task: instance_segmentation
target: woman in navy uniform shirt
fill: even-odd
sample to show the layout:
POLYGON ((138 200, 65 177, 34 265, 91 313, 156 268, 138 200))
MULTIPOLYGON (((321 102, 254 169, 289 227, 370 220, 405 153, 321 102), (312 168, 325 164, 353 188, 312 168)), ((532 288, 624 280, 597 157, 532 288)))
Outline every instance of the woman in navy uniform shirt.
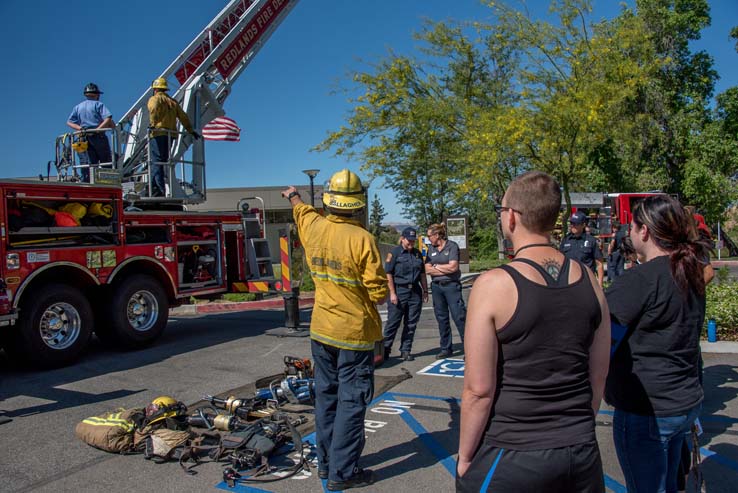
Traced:
POLYGON ((402 359, 406 361, 414 360, 411 353, 415 330, 421 313, 422 303, 428 300, 427 284, 422 254, 415 247, 417 232, 413 227, 403 229, 399 245, 393 249, 386 259, 385 266, 390 292, 390 302, 388 306, 388 318, 384 330, 384 360, 388 359, 391 352, 391 348, 400 325, 404 318, 400 349, 402 359))
POLYGON ((449 310, 459 333, 462 344, 463 343, 466 314, 466 307, 462 297, 459 263, 460 258, 458 245, 454 242, 447 239, 445 224, 433 224, 428 228, 427 235, 432 243, 426 261, 426 272, 432 277, 432 295, 434 311, 439 327, 441 351, 437 354, 437 359, 441 359, 451 356, 453 352, 452 334, 449 316, 449 310))

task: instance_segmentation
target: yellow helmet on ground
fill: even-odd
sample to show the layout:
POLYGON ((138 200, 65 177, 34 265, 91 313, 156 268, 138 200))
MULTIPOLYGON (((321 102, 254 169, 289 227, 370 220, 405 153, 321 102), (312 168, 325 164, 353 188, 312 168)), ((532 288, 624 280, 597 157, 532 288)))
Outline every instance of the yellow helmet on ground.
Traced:
POLYGON ((145 413, 148 425, 158 422, 167 418, 176 416, 184 412, 184 405, 179 402, 170 396, 161 396, 156 398, 149 404, 145 407, 145 413))
POLYGON ((348 169, 344 169, 335 173, 326 184, 323 194, 323 202, 325 206, 334 209, 344 211, 352 211, 360 209, 366 206, 365 189, 358 176, 348 169))
POLYGON ((169 90, 167 81, 164 77, 159 77, 153 81, 152 86, 153 89, 169 90))

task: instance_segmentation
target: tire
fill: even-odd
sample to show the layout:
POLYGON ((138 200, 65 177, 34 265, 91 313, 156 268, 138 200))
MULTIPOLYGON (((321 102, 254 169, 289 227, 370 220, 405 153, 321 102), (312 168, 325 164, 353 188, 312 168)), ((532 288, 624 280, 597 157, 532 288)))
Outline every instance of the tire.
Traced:
POLYGON ((122 349, 134 349, 144 347, 152 343, 161 336, 167 324, 169 311, 168 299, 164 290, 158 280, 151 276, 138 274, 127 278, 113 288, 107 306, 105 319, 99 321, 96 332, 101 340, 107 344, 122 349))
POLYGON ((41 368, 55 368, 68 365, 76 361, 84 350, 90 338, 94 321, 93 312, 89 301, 79 289, 65 284, 50 284, 43 287, 21 303, 20 317, 6 346, 6 350, 13 360, 41 368))

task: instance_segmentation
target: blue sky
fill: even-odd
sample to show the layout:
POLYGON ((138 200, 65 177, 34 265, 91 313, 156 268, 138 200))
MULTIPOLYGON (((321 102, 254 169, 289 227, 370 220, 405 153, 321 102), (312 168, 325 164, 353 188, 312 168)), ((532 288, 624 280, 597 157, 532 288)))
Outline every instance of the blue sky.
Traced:
MULTIPOLYGON (((309 179, 300 171, 311 167, 322 170, 315 181, 321 183, 337 170, 347 166, 357 171, 359 164, 308 150, 344 123, 350 109, 345 95, 333 91, 346 86, 349 74, 386 55, 389 49, 400 54, 412 53, 416 46, 411 34, 421 28, 422 19, 490 20, 490 10, 475 0, 301 0, 242 75, 225 104, 226 113, 243 129, 240 143, 207 142, 207 182, 210 187, 289 185, 305 186, 309 179)), ((31 176, 45 171, 47 161, 52 158, 54 137, 67 131, 66 121, 72 107, 83 99, 81 93, 86 82, 96 82, 105 93, 101 98, 117 120, 138 99, 152 79, 159 75, 227 2, 223 0, 127 0, 123 2, 64 0, 1 0, 0 16, 3 20, 0 42, 4 48, 4 76, 0 78, 0 93, 5 94, 3 130, 0 134, 4 177, 31 176)), ((717 92, 738 84, 738 58, 727 32, 738 23, 738 3, 734 0, 711 0, 713 24, 695 46, 712 54, 720 77, 717 92)), ((383 188, 382 178, 371 183, 388 213, 386 221, 400 221, 403 217, 392 192, 383 188)), ((619 4, 613 0, 595 0, 594 19, 616 15, 619 4)), ((532 12, 545 16, 548 0, 528 0, 532 12)))

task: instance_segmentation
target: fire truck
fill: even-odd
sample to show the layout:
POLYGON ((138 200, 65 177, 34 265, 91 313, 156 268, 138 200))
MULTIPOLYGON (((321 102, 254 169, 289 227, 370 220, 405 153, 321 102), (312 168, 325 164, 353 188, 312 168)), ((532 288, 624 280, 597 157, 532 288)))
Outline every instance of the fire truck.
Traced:
MULTIPOLYGON (((149 345, 161 335, 167 323, 169 310, 195 296, 211 296, 227 292, 283 293, 285 300, 294 295, 290 273, 291 243, 288 230, 280 233, 281 276, 274 276, 270 248, 263 234, 261 211, 249 208, 242 200, 230 213, 187 212, 187 204, 201 203, 206 199, 204 142, 179 131, 171 133, 170 161, 153 163, 150 156, 147 101, 152 92, 149 87, 109 133, 113 151, 111 163, 89 164, 79 157, 85 147, 77 145, 90 130, 61 135, 56 140, 55 156, 43 181, 0 179, 0 254, 4 260, 0 266, 0 342, 11 356, 44 368, 68 365, 81 355, 94 331, 98 338, 116 348, 131 349, 149 345), (168 183, 164 196, 151 196, 152 168, 163 165, 168 183), (89 183, 80 183, 80 169, 89 167, 89 183)), ((161 75, 175 89, 172 94, 198 129, 225 113, 222 106, 237 78, 297 2, 293 0, 231 0, 161 75)))
POLYGON ((588 223, 593 235, 602 240, 607 241, 613 236, 612 229, 612 224, 614 220, 618 220, 621 225, 628 225, 632 219, 632 212, 638 202, 649 196, 659 195, 663 195, 663 192, 655 191, 649 192, 603 193, 600 198, 599 194, 583 194, 588 196, 594 201, 587 206, 573 206, 571 212, 582 211, 588 218, 588 223))

